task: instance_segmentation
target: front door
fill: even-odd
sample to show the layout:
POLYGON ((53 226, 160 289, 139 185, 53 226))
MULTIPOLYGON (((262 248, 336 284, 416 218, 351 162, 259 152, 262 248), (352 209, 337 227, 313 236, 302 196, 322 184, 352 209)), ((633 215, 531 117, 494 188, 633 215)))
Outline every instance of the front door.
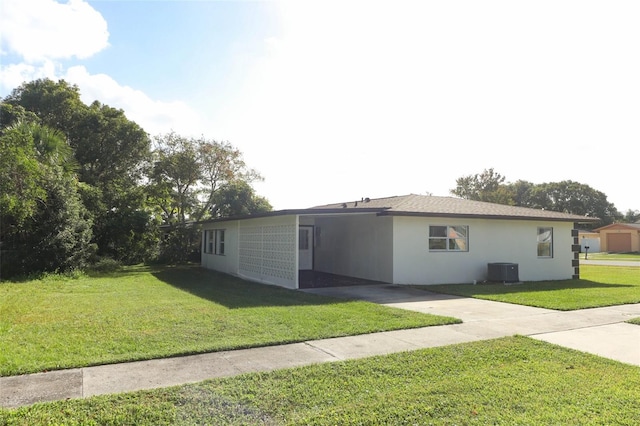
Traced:
POLYGON ((299 226, 299 270, 313 270, 313 226, 299 226))

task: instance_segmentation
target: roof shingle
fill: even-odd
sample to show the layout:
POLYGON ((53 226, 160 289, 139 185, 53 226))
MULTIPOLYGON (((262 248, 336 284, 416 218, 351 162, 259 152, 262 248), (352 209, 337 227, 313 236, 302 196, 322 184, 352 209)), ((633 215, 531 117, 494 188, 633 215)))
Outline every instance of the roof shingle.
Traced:
POLYGON ((342 208, 346 210, 357 209, 380 209, 380 214, 387 215, 443 216, 483 217, 513 219, 540 219, 582 222, 594 222, 598 219, 568 213, 506 205, 448 197, 409 194, 409 195, 372 199, 364 199, 342 203, 337 203, 313 207, 309 210, 338 209, 342 208))

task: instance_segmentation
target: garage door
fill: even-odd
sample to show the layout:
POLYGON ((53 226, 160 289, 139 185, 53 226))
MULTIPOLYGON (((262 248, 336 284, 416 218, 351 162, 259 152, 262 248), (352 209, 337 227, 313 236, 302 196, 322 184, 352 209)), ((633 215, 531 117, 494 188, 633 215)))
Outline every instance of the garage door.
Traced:
POLYGON ((607 248, 608 252, 631 252, 631 233, 617 233, 615 234, 607 234, 607 248))

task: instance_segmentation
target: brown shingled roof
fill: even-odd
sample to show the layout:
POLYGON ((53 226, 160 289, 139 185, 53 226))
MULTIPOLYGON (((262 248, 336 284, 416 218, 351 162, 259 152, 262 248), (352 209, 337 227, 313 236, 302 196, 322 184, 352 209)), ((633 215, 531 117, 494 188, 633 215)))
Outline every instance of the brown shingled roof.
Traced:
POLYGON ((597 222, 598 218, 591 218, 567 213, 475 201, 451 197, 446 197, 410 194, 410 195, 371 199, 363 199, 359 200, 313 207, 309 210, 341 209, 347 210, 358 209, 380 209, 380 215, 434 216, 482 217, 489 218, 520 219, 537 219, 559 221, 586 222, 597 222))

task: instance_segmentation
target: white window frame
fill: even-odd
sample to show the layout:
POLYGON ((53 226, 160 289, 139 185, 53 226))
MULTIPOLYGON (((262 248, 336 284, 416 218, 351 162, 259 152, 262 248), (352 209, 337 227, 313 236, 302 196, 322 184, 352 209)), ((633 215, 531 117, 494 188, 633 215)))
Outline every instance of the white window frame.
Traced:
POLYGON ((428 234, 428 243, 429 251, 434 252, 469 252, 469 225, 429 225, 428 234), (456 228, 464 228, 464 238, 454 237, 457 233, 456 228), (444 235, 434 235, 436 230, 431 228, 445 228, 444 235), (444 247, 435 247, 436 241, 440 241, 444 242, 444 247), (463 240, 462 245, 457 241, 463 240))
POLYGON ((554 250, 553 245, 553 227, 537 227, 537 258, 553 258, 553 254, 554 250))
POLYGON ((219 255, 224 255, 225 253, 225 229, 215 229, 214 232, 214 242, 215 240, 214 249, 214 254, 219 255))
POLYGON ((205 230, 204 233, 204 253, 211 254, 213 254, 214 250, 214 246, 213 243, 214 239, 213 237, 214 233, 213 230, 205 230))

